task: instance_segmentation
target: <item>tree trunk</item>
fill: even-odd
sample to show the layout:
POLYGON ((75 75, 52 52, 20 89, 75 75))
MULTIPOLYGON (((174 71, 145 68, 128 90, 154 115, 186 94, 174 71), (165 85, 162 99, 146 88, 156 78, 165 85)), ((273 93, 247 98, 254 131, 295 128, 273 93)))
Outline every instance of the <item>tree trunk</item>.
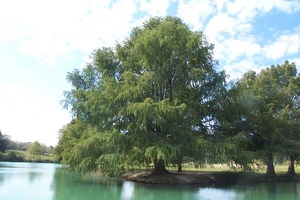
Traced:
POLYGON ((182 172, 182 166, 183 160, 183 156, 180 154, 177 159, 177 165, 178 169, 177 170, 178 172, 182 172))
POLYGON ((294 162, 295 160, 293 155, 290 155, 289 162, 289 164, 287 174, 290 175, 296 175, 294 166, 294 162))
POLYGON ((178 164, 178 170, 176 171, 181 172, 182 172, 182 163, 180 161, 178 164))
POLYGON ((275 172, 274 165, 273 155, 272 152, 268 152, 267 155, 267 170, 266 175, 269 176, 275 176, 275 172))
POLYGON ((164 160, 160 158, 161 159, 155 159, 154 162, 154 168, 152 172, 152 175, 161 175, 169 172, 166 170, 164 160))

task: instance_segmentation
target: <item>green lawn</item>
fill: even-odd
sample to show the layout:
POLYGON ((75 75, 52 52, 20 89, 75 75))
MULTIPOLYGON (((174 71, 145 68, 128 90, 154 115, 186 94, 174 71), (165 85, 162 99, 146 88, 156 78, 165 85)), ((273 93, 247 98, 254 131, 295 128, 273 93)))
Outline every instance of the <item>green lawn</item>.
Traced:
MULTIPOLYGON (((190 165, 184 164, 182 168, 183 171, 204 171, 211 172, 230 171, 242 171, 240 170, 235 170, 231 168, 227 165, 225 164, 207 165, 204 167, 195 168, 194 166, 190 165)), ((275 166, 275 170, 276 174, 284 174, 286 173, 288 168, 288 164, 286 163, 282 163, 284 164, 278 164, 275 166)), ((297 174, 300 174, 300 166, 299 164, 295 164, 295 170, 297 174)), ((260 170, 258 172, 263 174, 266 173, 266 166, 265 166, 260 170)), ((170 167, 167 169, 172 170, 177 170, 177 167, 170 167)))
POLYGON ((4 159, 2 160, 11 161, 17 161, 34 162, 54 162, 54 159, 52 155, 42 155, 34 156, 34 157, 30 155, 27 151, 15 150, 7 150, 4 154, 4 159))

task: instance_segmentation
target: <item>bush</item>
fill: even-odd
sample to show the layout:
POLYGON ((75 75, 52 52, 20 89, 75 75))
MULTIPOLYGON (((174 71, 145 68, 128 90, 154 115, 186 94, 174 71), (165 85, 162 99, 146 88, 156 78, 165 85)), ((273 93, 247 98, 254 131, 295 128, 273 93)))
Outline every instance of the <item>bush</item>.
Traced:
POLYGON ((24 160, 24 156, 17 153, 18 152, 12 151, 8 151, 7 156, 7 161, 16 162, 23 162, 24 160))

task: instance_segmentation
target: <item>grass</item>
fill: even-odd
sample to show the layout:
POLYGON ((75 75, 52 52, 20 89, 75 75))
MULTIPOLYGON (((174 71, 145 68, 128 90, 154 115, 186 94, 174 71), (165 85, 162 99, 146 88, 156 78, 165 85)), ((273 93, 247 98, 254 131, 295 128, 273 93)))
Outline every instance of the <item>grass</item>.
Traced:
MULTIPOLYGON (((266 165, 259 171, 251 172, 247 172, 240 170, 234 170, 225 164, 221 165, 211 165, 203 166, 200 168, 196 168, 193 166, 185 164, 182 168, 183 172, 187 173, 171 173, 156 177, 150 176, 145 176, 146 173, 151 174, 149 168, 145 170, 140 168, 126 176, 125 173, 125 179, 138 182, 160 184, 165 184, 169 183, 176 184, 213 184, 218 183, 222 184, 227 183, 269 182, 296 181, 300 181, 300 175, 292 176, 286 174, 288 169, 288 163, 281 164, 277 164, 275 167, 276 176, 266 176, 266 165)), ((166 169, 172 172, 177 172, 177 167, 169 167, 166 169)), ((295 170, 297 174, 300 174, 300 165, 295 165, 295 170)))
MULTIPOLYGON (((211 172, 227 172, 225 171, 234 172, 238 172, 242 170, 235 170, 229 167, 228 165, 224 164, 211 165, 207 165, 203 167, 195 168, 194 166, 190 166, 186 164, 184 164, 182 168, 184 172, 185 171, 193 171, 198 172, 196 171, 211 172)), ((280 175, 282 174, 286 174, 288 169, 288 164, 286 163, 282 163, 284 164, 276 164, 275 167, 275 172, 280 175)), ((300 164, 295 164, 295 172, 298 174, 300 174, 300 164)), ((261 170, 257 171, 257 173, 265 174, 266 172, 266 166, 263 166, 261 170)), ((177 170, 177 168, 175 167, 168 167, 168 170, 177 170)))
POLYGON ((45 155, 39 155, 35 157, 33 157, 26 151, 14 151, 17 152, 19 154, 23 155, 26 161, 27 160, 36 160, 34 159, 43 160, 47 160, 54 161, 54 160, 53 156, 48 154, 49 155, 43 154, 45 155))
POLYGON ((34 156, 34 157, 27 152, 28 151, 14 150, 7 150, 6 153, 3 154, 3 161, 13 161, 18 162, 16 161, 25 162, 54 162, 54 159, 52 155, 42 155, 34 156))

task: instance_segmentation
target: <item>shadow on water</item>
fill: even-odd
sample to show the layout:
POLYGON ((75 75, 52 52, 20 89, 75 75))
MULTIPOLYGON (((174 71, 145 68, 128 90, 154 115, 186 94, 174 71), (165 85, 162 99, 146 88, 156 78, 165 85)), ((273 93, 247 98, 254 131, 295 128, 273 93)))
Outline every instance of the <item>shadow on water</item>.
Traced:
POLYGON ((54 200, 71 199, 77 200, 82 199, 108 199, 112 200, 123 199, 125 200, 140 199, 156 200, 159 199, 170 199, 174 200, 178 199, 195 199, 194 196, 198 191, 198 187, 178 186, 169 186, 155 185, 139 184, 128 181, 124 181, 117 179, 108 178, 104 178, 98 175, 81 175, 74 173, 64 171, 60 169, 55 172, 51 186, 54 192, 54 200))
POLYGON ((42 175, 42 174, 35 172, 30 172, 29 171, 28 176, 29 183, 35 183, 33 182, 38 181, 39 176, 41 179, 42 175))
POLYGON ((117 179, 106 179, 98 175, 94 174, 90 174, 82 175, 75 173, 69 172, 63 169, 58 169, 54 174, 53 179, 53 183, 52 181, 51 187, 54 192, 54 198, 52 198, 56 200, 63 199, 95 199, 99 198, 108 199, 113 199, 113 197, 120 196, 121 192, 121 189, 123 182, 117 179))
POLYGON ((300 183, 296 182, 290 183, 283 182, 275 183, 266 183, 244 184, 239 183, 227 185, 194 185, 190 186, 176 185, 161 185, 141 184, 110 178, 104 178, 96 174, 90 174, 82 175, 69 172, 60 168, 60 165, 52 164, 0 163, 0 199, 29 199, 33 200, 37 199, 66 200, 70 199, 75 200, 83 199, 136 200, 144 199, 151 200, 163 199, 168 200, 205 200, 220 199, 225 200, 229 199, 234 200, 248 200, 252 199, 259 200, 270 200, 283 199, 294 200, 299 199, 300 183))
POLYGON ((218 199, 221 197, 226 197, 224 199, 238 199, 235 197, 239 197, 243 198, 243 194, 237 194, 232 187, 223 188, 223 186, 217 187, 198 187, 200 186, 164 185, 138 184, 132 182, 109 178, 104 178, 98 175, 80 175, 75 173, 67 172, 61 169, 55 172, 51 186, 54 192, 54 200, 73 199, 75 200, 80 199, 109 199, 113 200, 122 199, 126 200, 141 199, 154 200, 159 199, 174 200, 181 199, 185 200, 194 199, 218 199), (217 198, 210 198, 215 197, 217 198))
POLYGON ((158 199, 175 200, 179 199, 186 200, 194 199, 199 200, 219 199, 246 200, 254 199, 259 200, 267 200, 285 199, 294 200, 298 199, 297 194, 300 190, 300 183, 264 183, 246 184, 222 185, 200 186, 194 185, 190 186, 176 185, 161 185, 141 184, 109 178, 106 179, 98 175, 81 175, 73 173, 68 173, 63 170, 57 170, 54 175, 51 187, 54 192, 54 200, 73 199, 108 199, 115 200, 119 199, 130 200, 136 200, 141 199, 154 200, 158 199))

